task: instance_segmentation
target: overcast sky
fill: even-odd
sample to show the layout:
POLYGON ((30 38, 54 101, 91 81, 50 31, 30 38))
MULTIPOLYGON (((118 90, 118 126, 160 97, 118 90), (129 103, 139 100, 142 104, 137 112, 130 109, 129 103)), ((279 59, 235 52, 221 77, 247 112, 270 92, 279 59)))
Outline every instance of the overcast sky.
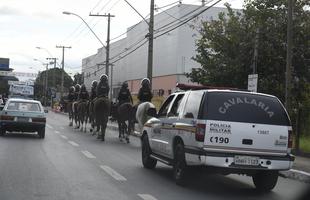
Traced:
MULTIPOLYGON (((115 37, 125 32, 127 28, 141 21, 141 17, 137 14, 122 0, 0 0, 0 57, 10 58, 10 67, 19 72, 37 72, 43 69, 42 63, 33 60, 38 59, 46 63, 46 58, 51 56, 59 58, 58 62, 61 63, 62 55, 61 49, 57 49, 56 45, 70 46, 73 48, 65 50, 65 70, 72 74, 81 71, 82 59, 96 53, 98 48, 103 47, 100 43, 78 17, 71 15, 65 15, 61 12, 68 11, 80 15, 90 25, 101 40, 105 43, 106 39, 107 19, 102 17, 90 17, 89 13, 98 14, 110 13, 116 16, 111 21, 111 38, 115 37), (38 49, 35 47, 41 47, 45 49, 38 49)), ((127 0, 145 17, 149 12, 150 0, 127 0)), ((242 0, 224 0, 218 5, 220 6, 227 2, 236 8, 242 8, 242 0)), ((155 0, 156 6, 161 7, 177 1, 176 0, 155 0)), ((202 0, 183 0, 182 3, 200 5, 202 0)))

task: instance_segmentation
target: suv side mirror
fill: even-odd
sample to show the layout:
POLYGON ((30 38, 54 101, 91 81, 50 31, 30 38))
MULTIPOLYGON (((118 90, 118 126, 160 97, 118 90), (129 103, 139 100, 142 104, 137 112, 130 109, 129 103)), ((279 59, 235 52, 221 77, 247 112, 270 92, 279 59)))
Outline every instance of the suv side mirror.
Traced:
POLYGON ((0 111, 2 111, 4 107, 5 106, 0 104, 0 111))
POLYGON ((48 113, 48 110, 46 109, 45 108, 44 113, 48 113))
POLYGON ((146 114, 149 116, 153 117, 157 117, 157 113, 156 108, 150 108, 148 109, 146 114))

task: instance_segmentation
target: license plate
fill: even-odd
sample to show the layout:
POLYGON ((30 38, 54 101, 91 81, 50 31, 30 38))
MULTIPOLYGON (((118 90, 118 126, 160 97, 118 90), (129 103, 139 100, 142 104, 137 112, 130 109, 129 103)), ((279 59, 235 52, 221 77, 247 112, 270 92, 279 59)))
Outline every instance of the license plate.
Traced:
POLYGON ((29 122, 29 118, 25 117, 18 117, 17 121, 22 122, 29 122))
POLYGON ((240 165, 255 166, 259 165, 259 159, 258 157, 246 156, 235 156, 234 158, 234 162, 236 165, 240 165))

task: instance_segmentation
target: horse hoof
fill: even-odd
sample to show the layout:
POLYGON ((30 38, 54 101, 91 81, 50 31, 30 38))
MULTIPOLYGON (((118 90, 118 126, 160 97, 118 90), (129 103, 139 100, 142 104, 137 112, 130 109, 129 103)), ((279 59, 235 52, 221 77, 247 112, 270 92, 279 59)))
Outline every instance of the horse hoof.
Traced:
POLYGON ((101 141, 105 141, 105 138, 103 137, 102 136, 101 141))
POLYGON ((98 134, 97 139, 101 139, 101 136, 99 135, 98 134))

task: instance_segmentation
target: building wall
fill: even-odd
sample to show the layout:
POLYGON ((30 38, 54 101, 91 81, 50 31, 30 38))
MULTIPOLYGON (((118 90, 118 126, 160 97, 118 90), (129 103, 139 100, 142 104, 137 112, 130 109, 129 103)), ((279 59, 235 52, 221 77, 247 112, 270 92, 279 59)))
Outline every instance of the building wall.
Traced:
MULTIPOLYGON (((193 13, 197 9, 202 10, 201 6, 180 4, 155 15, 154 24, 155 29, 154 40, 153 69, 153 90, 157 91, 162 88, 167 95, 169 90, 174 91, 177 82, 190 82, 184 74, 191 71, 191 69, 200 67, 199 64, 192 60, 196 53, 195 43, 199 36, 198 30, 202 20, 216 19, 219 12, 225 12, 226 8, 212 8, 205 12, 197 18, 178 28, 166 34, 158 36, 170 28, 169 23, 175 21, 177 17, 182 20, 190 16, 182 17, 190 12, 193 13), (166 23, 168 25, 163 27, 166 23)), ((129 87, 133 93, 137 93, 140 86, 140 80, 147 76, 148 43, 145 36, 148 32, 148 26, 143 20, 133 27, 128 28, 127 34, 126 38, 111 43, 110 50, 110 63, 113 63, 113 81, 112 88, 116 88, 114 92, 116 94, 123 81, 128 81, 129 87), (139 45, 145 43, 143 46, 126 56, 127 53, 134 50, 139 45)), ((105 72, 105 66, 97 64, 105 62, 105 49, 101 48, 96 54, 83 59, 82 64, 82 72, 84 73, 86 88, 90 88, 92 80, 99 80, 100 76, 105 72)))

